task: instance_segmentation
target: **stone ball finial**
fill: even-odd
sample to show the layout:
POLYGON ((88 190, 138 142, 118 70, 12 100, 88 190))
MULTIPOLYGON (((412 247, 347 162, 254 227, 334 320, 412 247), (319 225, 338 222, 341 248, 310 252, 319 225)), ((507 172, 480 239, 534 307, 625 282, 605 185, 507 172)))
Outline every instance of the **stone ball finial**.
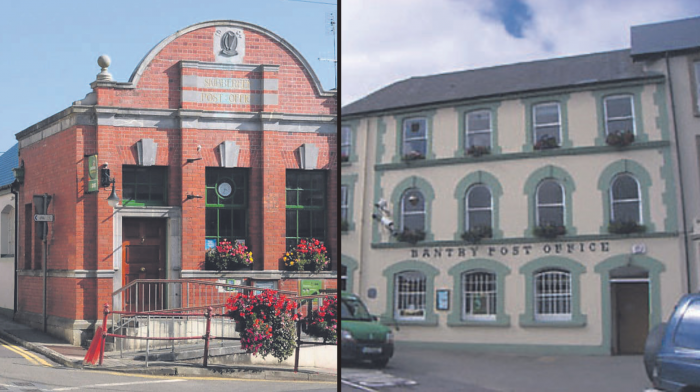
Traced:
POLYGON ((112 81, 112 75, 108 72, 107 68, 111 65, 111 58, 107 55, 102 55, 97 60, 98 64, 101 68, 101 72, 97 76, 97 81, 112 81))
POLYGON ((98 64, 103 70, 109 67, 111 63, 111 60, 109 56, 107 55, 102 55, 97 59, 98 64))

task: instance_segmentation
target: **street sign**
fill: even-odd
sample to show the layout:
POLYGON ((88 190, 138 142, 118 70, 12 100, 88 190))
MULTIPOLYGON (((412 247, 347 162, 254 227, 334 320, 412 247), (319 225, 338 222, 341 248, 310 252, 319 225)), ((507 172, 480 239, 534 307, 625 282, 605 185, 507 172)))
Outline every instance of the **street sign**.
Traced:
POLYGON ((34 217, 34 221, 37 222, 53 222, 54 220, 54 215, 42 214, 35 214, 34 217))

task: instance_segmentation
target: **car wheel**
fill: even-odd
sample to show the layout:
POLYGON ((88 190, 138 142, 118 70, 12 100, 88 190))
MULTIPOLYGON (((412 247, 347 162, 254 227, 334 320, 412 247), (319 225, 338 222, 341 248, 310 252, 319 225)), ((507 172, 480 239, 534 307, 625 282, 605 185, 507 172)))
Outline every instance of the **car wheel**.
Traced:
POLYGON ((648 335, 645 343, 644 354, 644 364, 647 375, 650 381, 654 382, 654 377, 653 373, 656 357, 660 349, 666 326, 667 323, 660 323, 651 330, 648 335))
POLYGON ((382 368, 386 367, 389 361, 389 358, 386 358, 382 359, 372 360, 372 364, 376 367, 378 368, 382 368))

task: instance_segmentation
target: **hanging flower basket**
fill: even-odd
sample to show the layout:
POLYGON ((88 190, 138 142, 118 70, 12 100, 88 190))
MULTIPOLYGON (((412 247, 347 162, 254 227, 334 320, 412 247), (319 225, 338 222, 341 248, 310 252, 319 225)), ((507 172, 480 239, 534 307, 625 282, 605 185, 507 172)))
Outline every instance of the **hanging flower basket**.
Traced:
POLYGON ((479 157, 483 155, 487 155, 490 154, 490 148, 486 146, 476 146, 476 145, 468 148, 466 152, 469 156, 475 157, 479 157))
POLYGON ((646 225, 641 225, 635 221, 611 221, 608 226, 608 232, 615 234, 625 234, 642 233, 646 231, 646 225))
POLYGON ((259 295, 247 295, 239 293, 235 296, 228 298, 226 305, 228 315, 240 325, 241 347, 248 353, 265 357, 270 354, 281 362, 293 355, 296 347, 295 332, 295 325, 294 321, 298 320, 298 315, 292 313, 296 306, 295 302, 283 295, 279 295, 271 290, 264 290, 259 295))
POLYGON ((559 146, 556 138, 552 136, 543 136, 535 143, 534 148, 536 150, 543 150, 555 148, 558 148, 559 146))
POLYGON ((307 271, 318 272, 329 269, 330 264, 330 260, 324 243, 315 238, 300 240, 298 244, 286 252, 282 258, 285 270, 296 271, 307 271))
POLYGON ((230 242, 224 239, 220 244, 206 251, 205 268, 207 270, 228 271, 244 269, 248 269, 252 267, 253 261, 253 255, 244 244, 237 243, 234 245, 230 242))
POLYGON ((628 145, 635 141, 635 137, 633 132, 628 130, 629 131, 618 131, 610 133, 606 138, 606 144, 617 147, 623 147, 628 145))
POLYGON ((565 226, 561 225, 544 224, 539 226, 535 227, 534 231, 534 235, 541 238, 546 238, 551 239, 566 234, 566 230, 565 226))
POLYGON ((406 229, 397 234, 397 240, 402 242, 406 242, 412 244, 414 244, 425 239, 426 233, 422 230, 416 230, 406 229))
POLYGON ((471 243, 478 243, 484 238, 492 238, 492 228, 489 226, 476 226, 464 232, 461 237, 465 241, 471 243))
POLYGON ((327 343, 337 344, 337 296, 328 296, 324 298, 323 304, 319 309, 312 312, 307 318, 307 334, 313 337, 322 338, 327 343))

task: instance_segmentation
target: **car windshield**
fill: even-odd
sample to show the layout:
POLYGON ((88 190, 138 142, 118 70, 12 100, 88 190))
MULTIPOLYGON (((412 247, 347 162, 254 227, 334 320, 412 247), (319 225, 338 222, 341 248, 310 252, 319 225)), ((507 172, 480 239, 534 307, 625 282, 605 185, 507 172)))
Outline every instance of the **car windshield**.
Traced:
POLYGON ((372 321, 372 317, 369 313, 367 309, 362 302, 352 299, 342 299, 341 304, 341 320, 348 320, 372 321))

